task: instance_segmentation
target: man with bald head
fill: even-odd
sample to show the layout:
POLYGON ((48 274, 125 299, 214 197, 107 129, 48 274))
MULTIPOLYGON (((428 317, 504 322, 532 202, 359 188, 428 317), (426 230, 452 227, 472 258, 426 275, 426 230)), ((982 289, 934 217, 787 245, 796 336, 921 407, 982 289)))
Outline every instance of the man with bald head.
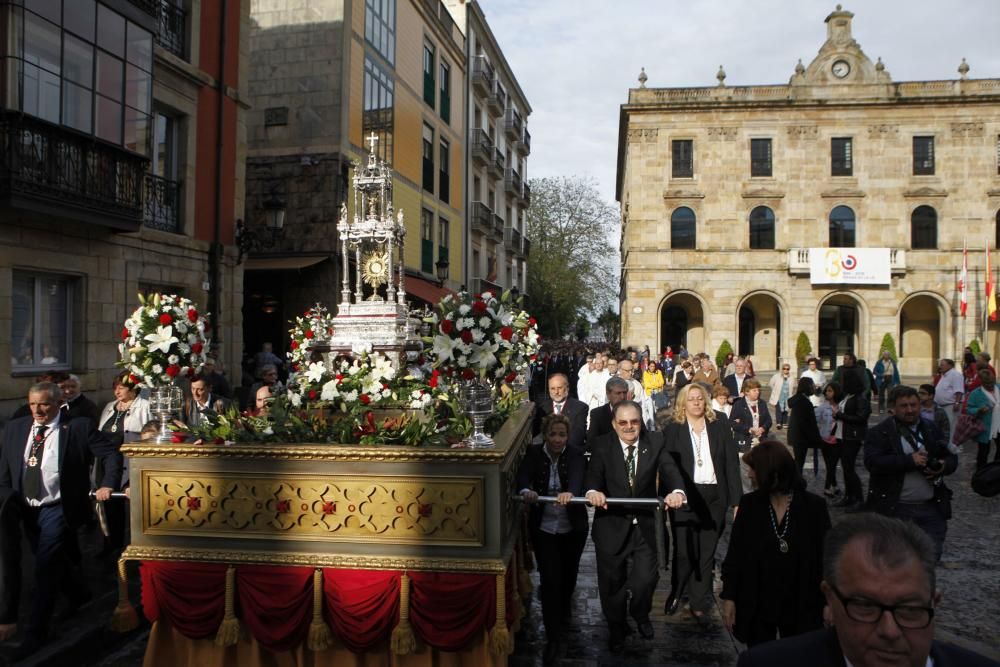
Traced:
POLYGON ((570 396, 570 386, 568 377, 562 373, 556 373, 549 376, 547 385, 548 395, 536 402, 533 424, 533 437, 540 434, 542 421, 545 416, 552 414, 563 414, 569 418, 571 426, 569 436, 568 446, 584 451, 585 447, 587 428, 588 408, 586 404, 581 401, 570 396))

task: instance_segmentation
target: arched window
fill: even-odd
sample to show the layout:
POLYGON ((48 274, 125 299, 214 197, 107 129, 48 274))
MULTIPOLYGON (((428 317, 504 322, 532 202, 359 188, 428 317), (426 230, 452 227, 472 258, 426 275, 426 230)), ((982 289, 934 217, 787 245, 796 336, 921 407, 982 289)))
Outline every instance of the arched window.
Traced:
POLYGON ((673 211, 671 218, 671 249, 695 249, 696 245, 696 217, 694 211, 688 207, 680 207, 673 211))
POLYGON ((841 205, 836 207, 831 211, 829 219, 829 246, 834 248, 839 247, 855 247, 856 243, 856 219, 854 211, 849 207, 841 205))
POLYGON ((937 214, 934 208, 926 205, 916 207, 911 216, 911 249, 937 249, 937 214))
POLYGON ((749 219, 750 227, 750 249, 775 249, 775 217, 773 211, 768 207, 764 206, 760 206, 755 208, 751 211, 749 219))

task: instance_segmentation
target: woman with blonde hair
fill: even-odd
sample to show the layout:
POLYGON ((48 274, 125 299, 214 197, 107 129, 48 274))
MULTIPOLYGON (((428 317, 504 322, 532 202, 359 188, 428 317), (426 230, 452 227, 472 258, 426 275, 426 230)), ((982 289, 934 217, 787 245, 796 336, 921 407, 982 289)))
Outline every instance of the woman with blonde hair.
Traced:
POLYGON ((726 509, 738 505, 742 492, 739 465, 731 428, 721 414, 711 409, 709 392, 698 384, 688 384, 678 393, 672 422, 664 430, 664 448, 674 459, 684 481, 687 504, 679 509, 671 511, 671 524, 674 534, 674 563, 672 569, 672 590, 665 607, 666 614, 676 613, 684 588, 688 586, 691 614, 700 625, 706 627, 709 623, 708 613, 713 606, 712 589, 716 546, 725 526, 726 509))

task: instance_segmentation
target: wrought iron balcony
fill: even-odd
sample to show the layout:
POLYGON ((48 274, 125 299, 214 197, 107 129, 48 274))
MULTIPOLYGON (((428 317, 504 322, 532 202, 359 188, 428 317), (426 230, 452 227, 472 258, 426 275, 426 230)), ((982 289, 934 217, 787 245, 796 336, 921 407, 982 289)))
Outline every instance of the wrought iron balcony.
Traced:
POLYGON ((526 126, 525 126, 520 140, 517 145, 517 148, 520 154, 527 155, 530 153, 531 141, 531 136, 526 126))
POLYGON ((143 180, 148 160, 125 150, 29 116, 0 109, 0 205, 62 218, 110 227, 127 231, 137 231, 143 220, 143 180))
POLYGON ((508 137, 512 142, 519 141, 523 130, 523 125, 521 117, 517 110, 512 107, 507 109, 505 117, 505 130, 508 137))
POLYGON ((476 56, 474 59, 472 77, 472 84, 474 88, 484 96, 491 96, 495 85, 495 76, 493 66, 482 56, 476 56))
POLYGON ((181 183, 156 176, 148 173, 145 178, 145 204, 144 225, 150 228, 176 233, 180 232, 181 183))
POLYGON ((506 162, 503 152, 496 148, 494 155, 494 162, 489 166, 495 177, 500 178, 504 175, 504 171, 506 162))
POLYGON ((522 185, 522 200, 525 206, 530 206, 531 196, 531 190, 529 185, 527 181, 524 181, 522 185))
POLYGON ((500 116, 503 114, 506 107, 506 93, 497 85, 487 99, 487 105, 494 116, 500 116))
POLYGON ((493 217, 493 232, 498 240, 503 240, 505 222, 504 218, 500 215, 494 212, 493 217))
POLYGON ((156 35, 156 42, 165 49, 181 58, 186 58, 186 11, 181 7, 168 0, 159 0, 158 17, 158 27, 156 35))
POLYGON ((512 227, 506 227, 504 230, 504 244, 506 249, 510 252, 520 254, 521 252, 522 237, 520 231, 512 227))
POLYGON ((518 198, 522 197, 521 188, 522 185, 520 176, 516 170, 512 169, 506 169, 504 182, 506 192, 518 198))
POLYGON ((526 259, 530 256, 530 252, 531 242, 525 235, 522 239, 522 254, 526 259))
POLYGON ((485 130, 477 128, 472 131, 471 156, 473 160, 481 165, 488 166, 491 164, 494 156, 494 146, 492 141, 485 130))
POLYGON ((469 217, 472 229, 477 229, 487 234, 492 232, 492 211, 487 205, 481 202, 472 202, 471 209, 469 217))
POLYGON ((155 17, 158 15, 158 7, 160 0, 128 0, 129 3, 135 6, 150 16, 155 17))

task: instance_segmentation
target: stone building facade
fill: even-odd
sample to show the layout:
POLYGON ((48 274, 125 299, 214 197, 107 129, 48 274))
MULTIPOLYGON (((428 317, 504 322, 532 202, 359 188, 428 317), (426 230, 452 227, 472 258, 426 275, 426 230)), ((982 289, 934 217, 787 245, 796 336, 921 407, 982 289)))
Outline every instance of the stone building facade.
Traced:
POLYGON ((787 85, 730 87, 720 67, 718 86, 701 88, 647 88, 645 72, 621 109, 617 182, 622 221, 622 345, 679 346, 714 354, 725 339, 740 353, 752 354, 758 369, 776 368, 781 361, 795 362, 796 340, 803 331, 826 368, 847 351, 873 361, 886 333, 893 337, 903 373, 930 376, 938 357, 955 356, 974 338, 997 355, 996 323, 983 324, 985 248, 1000 241, 1000 79, 970 79, 964 60, 956 80, 894 82, 882 61, 872 62, 851 35, 853 14, 839 7, 826 18, 827 40, 807 67, 800 62, 787 85), (960 319, 956 286, 965 244, 969 249, 969 317, 960 319), (882 276, 841 283, 861 260, 882 276), (844 273, 824 278, 824 262, 844 273))
POLYGON ((233 237, 235 220, 243 216, 246 94, 242 72, 249 1, 49 0, 42 2, 0 4, 0 122, 0 331, 0 421, 24 402, 28 388, 38 374, 55 369, 80 375, 83 390, 100 404, 110 398, 122 322, 138 304, 136 293, 156 290, 182 293, 211 314, 215 351, 226 370, 238 372, 242 340, 242 268, 237 266, 233 237))
POLYGON ((466 164, 467 191, 467 264, 464 281, 472 290, 526 288, 527 257, 530 251, 530 242, 526 234, 526 214, 531 195, 527 177, 527 157, 530 152, 531 138, 528 124, 531 108, 489 25, 480 5, 474 0, 446 0, 446 5, 466 35, 467 70, 468 132, 466 164))
POLYGON ((353 164, 366 159, 371 134, 377 138, 376 151, 394 168, 394 209, 404 211, 407 229, 405 252, 408 291, 415 300, 434 303, 443 293, 442 286, 456 288, 463 282, 465 114, 465 38, 441 0, 255 0, 252 10, 249 132, 247 173, 246 228, 266 242, 251 248, 245 263, 245 348, 251 354, 268 340, 280 356, 286 351, 288 321, 319 300, 333 309, 341 268, 337 263, 336 225, 342 204, 352 206, 346 192, 353 164), (274 241, 263 225, 271 201, 280 201, 286 216, 282 234, 274 241))

